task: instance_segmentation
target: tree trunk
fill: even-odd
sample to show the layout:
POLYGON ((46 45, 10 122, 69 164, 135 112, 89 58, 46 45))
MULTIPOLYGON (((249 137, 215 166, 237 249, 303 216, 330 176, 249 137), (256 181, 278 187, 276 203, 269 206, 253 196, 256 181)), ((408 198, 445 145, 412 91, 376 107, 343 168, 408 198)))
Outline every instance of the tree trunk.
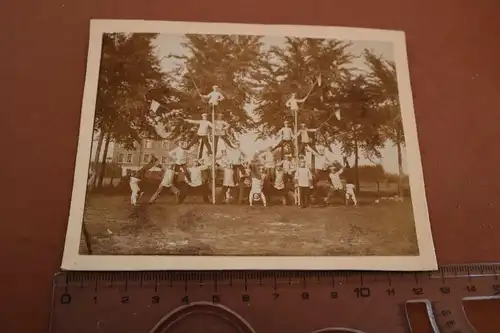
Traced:
POLYGON ((93 181, 92 188, 97 187, 97 184, 96 179, 98 179, 100 173, 99 172, 99 167, 100 155, 102 147, 103 140, 104 138, 104 134, 102 130, 100 130, 99 136, 95 153, 94 161, 93 165, 95 174, 94 183, 93 181))
POLYGON ((401 136, 401 130, 399 126, 397 126, 396 131, 396 144, 397 148, 398 168, 398 193, 400 197, 403 197, 403 164, 402 157, 401 136))
POLYGON ((111 139, 110 141, 110 136, 111 135, 107 134, 105 139, 104 150, 101 163, 99 168, 100 170, 97 187, 100 188, 102 187, 103 181, 105 175, 106 161, 109 146, 111 139))
POLYGON ((360 190, 359 171, 359 167, 358 169, 359 163, 359 154, 358 141, 356 137, 354 140, 354 151, 355 159, 354 163, 355 175, 355 183, 356 191, 358 194, 360 190))

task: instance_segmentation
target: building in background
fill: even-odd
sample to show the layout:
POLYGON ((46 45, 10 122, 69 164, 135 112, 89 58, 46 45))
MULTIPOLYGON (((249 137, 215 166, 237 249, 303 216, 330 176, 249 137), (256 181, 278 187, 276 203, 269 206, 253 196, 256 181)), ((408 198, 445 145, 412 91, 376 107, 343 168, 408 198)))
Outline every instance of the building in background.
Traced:
MULTIPOLYGON (((121 167, 122 171, 122 176, 125 176, 131 172, 139 169, 150 161, 153 155, 157 157, 159 161, 159 164, 165 165, 166 163, 173 162, 173 159, 169 156, 169 152, 173 150, 176 146, 174 142, 167 140, 153 140, 143 139, 141 143, 135 145, 135 149, 129 150, 119 145, 114 146, 112 161, 121 167)), ((189 160, 192 160, 196 158, 196 152, 194 152, 189 156, 189 160)), ((154 167, 149 171, 154 172, 160 171, 159 168, 154 167)))

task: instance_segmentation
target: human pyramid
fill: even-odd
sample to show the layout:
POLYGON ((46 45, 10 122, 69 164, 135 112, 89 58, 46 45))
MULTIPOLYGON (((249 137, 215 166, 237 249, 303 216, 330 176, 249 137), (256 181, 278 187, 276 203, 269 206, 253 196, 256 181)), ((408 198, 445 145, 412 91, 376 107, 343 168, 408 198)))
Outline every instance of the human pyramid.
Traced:
POLYGON ((346 157, 343 161, 343 165, 329 158, 327 152, 328 148, 321 147, 317 148, 313 145, 314 137, 318 129, 307 128, 305 123, 297 124, 297 114, 299 110, 299 104, 304 102, 308 98, 298 99, 293 93, 286 104, 295 116, 295 130, 291 127, 290 120, 285 120, 282 127, 277 134, 279 142, 249 156, 242 151, 239 142, 232 142, 227 133, 230 126, 221 113, 215 114, 215 107, 225 98, 217 86, 213 86, 213 91, 206 95, 199 94, 202 99, 207 100, 212 112, 213 123, 207 113, 203 113, 200 120, 183 119, 187 122, 197 126, 196 134, 191 140, 181 142, 176 148, 169 152, 174 161, 163 168, 154 155, 149 163, 130 177, 131 199, 132 205, 138 205, 143 193, 140 188, 140 182, 154 165, 162 169, 163 177, 156 191, 149 200, 150 204, 154 204, 162 191, 168 190, 175 195, 177 204, 182 204, 188 195, 201 195, 205 203, 233 203, 242 204, 246 202, 251 206, 258 202, 267 207, 273 197, 280 197, 282 205, 289 205, 292 201, 304 208, 311 202, 310 197, 314 194, 318 181, 323 179, 327 180, 329 187, 326 195, 321 202, 327 206, 335 196, 341 196, 346 204, 352 203, 357 206, 354 182, 347 177, 345 187, 339 175, 350 169, 346 157), (188 167, 188 155, 196 144, 198 149, 197 159, 188 167), (306 161, 307 151, 315 157, 316 165, 314 169, 306 161), (222 175, 221 191, 215 195, 219 171, 222 175), (218 153, 220 139, 225 143, 225 149, 218 153), (275 151, 280 149, 279 159, 275 159, 275 151))

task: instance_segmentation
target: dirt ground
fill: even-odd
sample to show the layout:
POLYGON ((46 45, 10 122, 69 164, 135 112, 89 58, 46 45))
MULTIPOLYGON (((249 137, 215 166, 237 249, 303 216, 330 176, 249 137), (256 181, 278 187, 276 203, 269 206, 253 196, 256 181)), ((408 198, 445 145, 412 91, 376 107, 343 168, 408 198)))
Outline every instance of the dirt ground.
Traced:
MULTIPOLYGON (((385 255, 418 255, 418 251, 411 202, 382 201, 375 205, 373 198, 361 199, 359 207, 343 206, 340 201, 334 206, 301 208, 294 206, 273 205, 269 207, 225 204, 219 205, 203 204, 201 198, 190 196, 183 205, 175 205, 172 195, 160 197, 154 205, 143 204, 136 208, 131 208, 128 195, 95 195, 88 197, 84 219, 89 231, 93 253, 99 255, 272 255, 304 256, 385 255)), ((82 238, 81 253, 86 255, 87 251, 82 238)))

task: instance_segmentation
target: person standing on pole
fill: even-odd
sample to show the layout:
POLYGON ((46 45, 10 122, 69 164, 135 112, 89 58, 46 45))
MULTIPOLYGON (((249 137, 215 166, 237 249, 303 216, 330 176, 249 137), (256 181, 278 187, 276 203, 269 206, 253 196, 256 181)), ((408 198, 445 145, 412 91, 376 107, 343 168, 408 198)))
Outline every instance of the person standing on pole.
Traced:
MULTIPOLYGON (((211 108, 212 124, 215 124, 215 108, 218 104, 221 101, 225 98, 218 88, 215 84, 212 88, 212 92, 206 95, 200 94, 200 96, 203 100, 208 99, 208 103, 211 108)), ((216 197, 215 191, 216 183, 215 160, 217 152, 212 153, 210 152, 212 156, 212 201, 215 205, 216 197)), ((216 143, 215 142, 215 130, 212 131, 212 142, 216 143)))
POLYGON ((203 119, 199 120, 183 119, 187 122, 193 124, 197 124, 198 126, 197 134, 193 138, 185 149, 188 150, 197 142, 201 143, 200 144, 198 158, 201 158, 203 155, 203 147, 206 147, 209 155, 212 155, 212 150, 209 142, 208 137, 209 128, 213 127, 212 123, 208 119, 208 114, 204 113, 201 115, 203 119))

